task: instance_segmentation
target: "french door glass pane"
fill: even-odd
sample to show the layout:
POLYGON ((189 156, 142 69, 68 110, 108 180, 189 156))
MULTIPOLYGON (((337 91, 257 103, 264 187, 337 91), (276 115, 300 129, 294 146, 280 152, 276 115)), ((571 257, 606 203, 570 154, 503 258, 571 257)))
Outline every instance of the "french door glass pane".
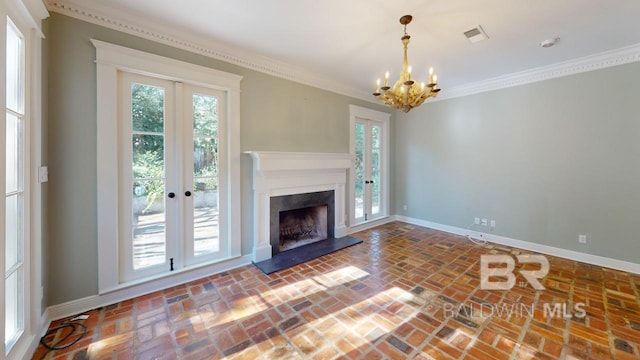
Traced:
POLYGON ((133 225, 148 225, 152 223, 165 223, 165 205, 164 201, 165 195, 164 189, 166 184, 161 180, 139 180, 134 182, 133 211, 134 220, 133 225))
POLYGON ((192 98, 193 104, 193 161, 194 167, 193 171, 194 181, 193 214, 194 256, 207 254, 219 251, 220 247, 219 240, 218 215, 218 172, 219 168, 218 155, 218 98, 211 96, 194 94, 192 98))
POLYGON ((364 216, 365 196, 365 125, 361 123, 356 123, 355 126, 355 218, 361 218, 364 216))
POLYGON ((166 259, 166 235, 165 196, 166 173, 165 168, 165 89, 158 87, 134 83, 131 88, 132 114, 132 167, 133 181, 131 190, 133 194, 132 203, 133 226, 132 230, 133 266, 135 270, 164 263, 166 259))
POLYGON ((12 113, 7 112, 6 117, 6 192, 8 193, 20 190, 21 173, 20 158, 21 139, 20 124, 20 119, 12 113))
POLYGON ((132 138, 133 158, 133 176, 137 179, 147 179, 164 178, 164 142, 165 138, 162 134, 158 135, 149 135, 133 134, 132 138))
POLYGON ((373 183, 371 185, 371 213, 374 215, 379 214, 380 210, 380 171, 380 126, 372 126, 371 129, 371 174, 373 183))
POLYGON ((194 254, 196 256, 219 251, 219 232, 218 223, 219 219, 218 212, 218 194, 217 187, 214 187, 214 178, 196 178, 194 186, 194 254))
POLYGON ((20 294, 22 294, 21 283, 22 283, 21 276, 21 268, 15 271, 6 278, 5 283, 5 344, 13 344, 19 337, 23 329, 23 315, 22 300, 20 294))
POLYGON ((13 25, 9 19, 7 22, 6 65, 6 107, 18 113, 23 113, 23 77, 24 71, 22 58, 23 56, 23 40, 22 35, 13 25))
POLYGON ((5 255, 5 271, 8 271, 22 261, 21 256, 22 249, 20 240, 22 235, 20 218, 21 208, 21 196, 17 194, 6 197, 5 238, 6 250, 5 255))
POLYGON ((217 176, 217 142, 215 138, 194 138, 194 176, 217 176))
POLYGON ((150 266, 161 264, 166 261, 166 231, 165 224, 161 223, 152 224, 135 226, 133 232, 133 253, 134 269, 138 269, 150 266))
POLYGON ((147 85, 134 83, 132 86, 132 113, 133 131, 160 133, 164 132, 164 100, 165 92, 163 88, 147 85))
POLYGON ((193 127, 195 135, 210 136, 217 138, 218 132, 218 101, 217 97, 200 95, 197 94, 193 96, 193 127))
POLYGON ((381 132, 380 126, 375 125, 371 125, 371 137, 372 149, 379 149, 380 147, 380 130, 381 132))

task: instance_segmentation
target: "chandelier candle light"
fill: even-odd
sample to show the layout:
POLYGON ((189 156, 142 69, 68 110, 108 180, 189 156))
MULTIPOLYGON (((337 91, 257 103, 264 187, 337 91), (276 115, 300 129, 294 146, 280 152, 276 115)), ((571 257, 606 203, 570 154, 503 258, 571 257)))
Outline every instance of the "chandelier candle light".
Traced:
POLYGON ((431 97, 436 97, 440 89, 437 84, 437 75, 435 75, 432 68, 429 69, 429 81, 427 85, 423 82, 419 85, 411 78, 412 67, 408 64, 407 55, 408 46, 410 38, 406 31, 406 27, 412 20, 412 15, 405 15, 400 18, 400 22, 404 27, 404 34, 401 38, 404 50, 403 64, 399 79, 392 88, 389 85, 389 72, 385 72, 384 85, 381 87, 381 79, 377 80, 376 90, 373 94, 378 100, 395 109, 399 109, 406 113, 410 111, 412 108, 420 106, 425 100, 431 97))

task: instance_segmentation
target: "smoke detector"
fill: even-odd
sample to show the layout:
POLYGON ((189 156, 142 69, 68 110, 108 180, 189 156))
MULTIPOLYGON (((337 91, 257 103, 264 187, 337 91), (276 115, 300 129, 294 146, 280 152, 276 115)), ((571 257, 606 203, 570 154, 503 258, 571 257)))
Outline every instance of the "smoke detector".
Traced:
POLYGON ((474 28, 464 32, 465 37, 472 43, 476 43, 485 40, 489 38, 488 36, 481 26, 482 25, 478 25, 478 26, 474 28))
POLYGON ((553 37, 555 38, 551 38, 541 41, 538 45, 544 48, 548 48, 551 47, 556 44, 559 39, 559 37, 553 37))

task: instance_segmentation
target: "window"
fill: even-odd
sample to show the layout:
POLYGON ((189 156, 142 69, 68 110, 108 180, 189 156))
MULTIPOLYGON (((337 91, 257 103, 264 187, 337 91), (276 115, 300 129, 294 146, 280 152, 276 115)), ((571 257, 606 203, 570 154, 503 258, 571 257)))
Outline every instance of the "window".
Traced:
POLYGON ((354 163, 350 174, 351 196, 350 227, 369 221, 388 216, 388 128, 389 114, 351 105, 350 110, 351 153, 354 158, 354 163))
POLYGON ((135 283, 144 282, 240 256, 239 119, 239 76, 154 55, 98 41, 92 40, 97 49, 98 117, 98 203, 99 288, 102 293, 120 289, 135 283))
POLYGON ((24 251, 27 240, 25 236, 25 141, 24 130, 26 118, 25 107, 25 40, 23 35, 9 18, 7 18, 6 35, 6 146, 5 245, 5 349, 9 351, 24 332, 26 299, 25 292, 25 255, 24 251))

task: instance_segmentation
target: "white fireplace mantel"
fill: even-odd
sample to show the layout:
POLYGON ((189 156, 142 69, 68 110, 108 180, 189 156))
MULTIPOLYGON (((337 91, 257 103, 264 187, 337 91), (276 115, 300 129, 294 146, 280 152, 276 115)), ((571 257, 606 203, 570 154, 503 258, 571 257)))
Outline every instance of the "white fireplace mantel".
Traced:
POLYGON ((312 153, 290 152, 245 151, 253 160, 254 233, 253 261, 257 262, 271 258, 272 251, 270 241, 270 200, 271 196, 277 196, 334 190, 335 202, 335 226, 334 231, 335 237, 347 236, 346 217, 346 198, 345 191, 347 170, 351 168, 352 156, 347 153, 312 153))

